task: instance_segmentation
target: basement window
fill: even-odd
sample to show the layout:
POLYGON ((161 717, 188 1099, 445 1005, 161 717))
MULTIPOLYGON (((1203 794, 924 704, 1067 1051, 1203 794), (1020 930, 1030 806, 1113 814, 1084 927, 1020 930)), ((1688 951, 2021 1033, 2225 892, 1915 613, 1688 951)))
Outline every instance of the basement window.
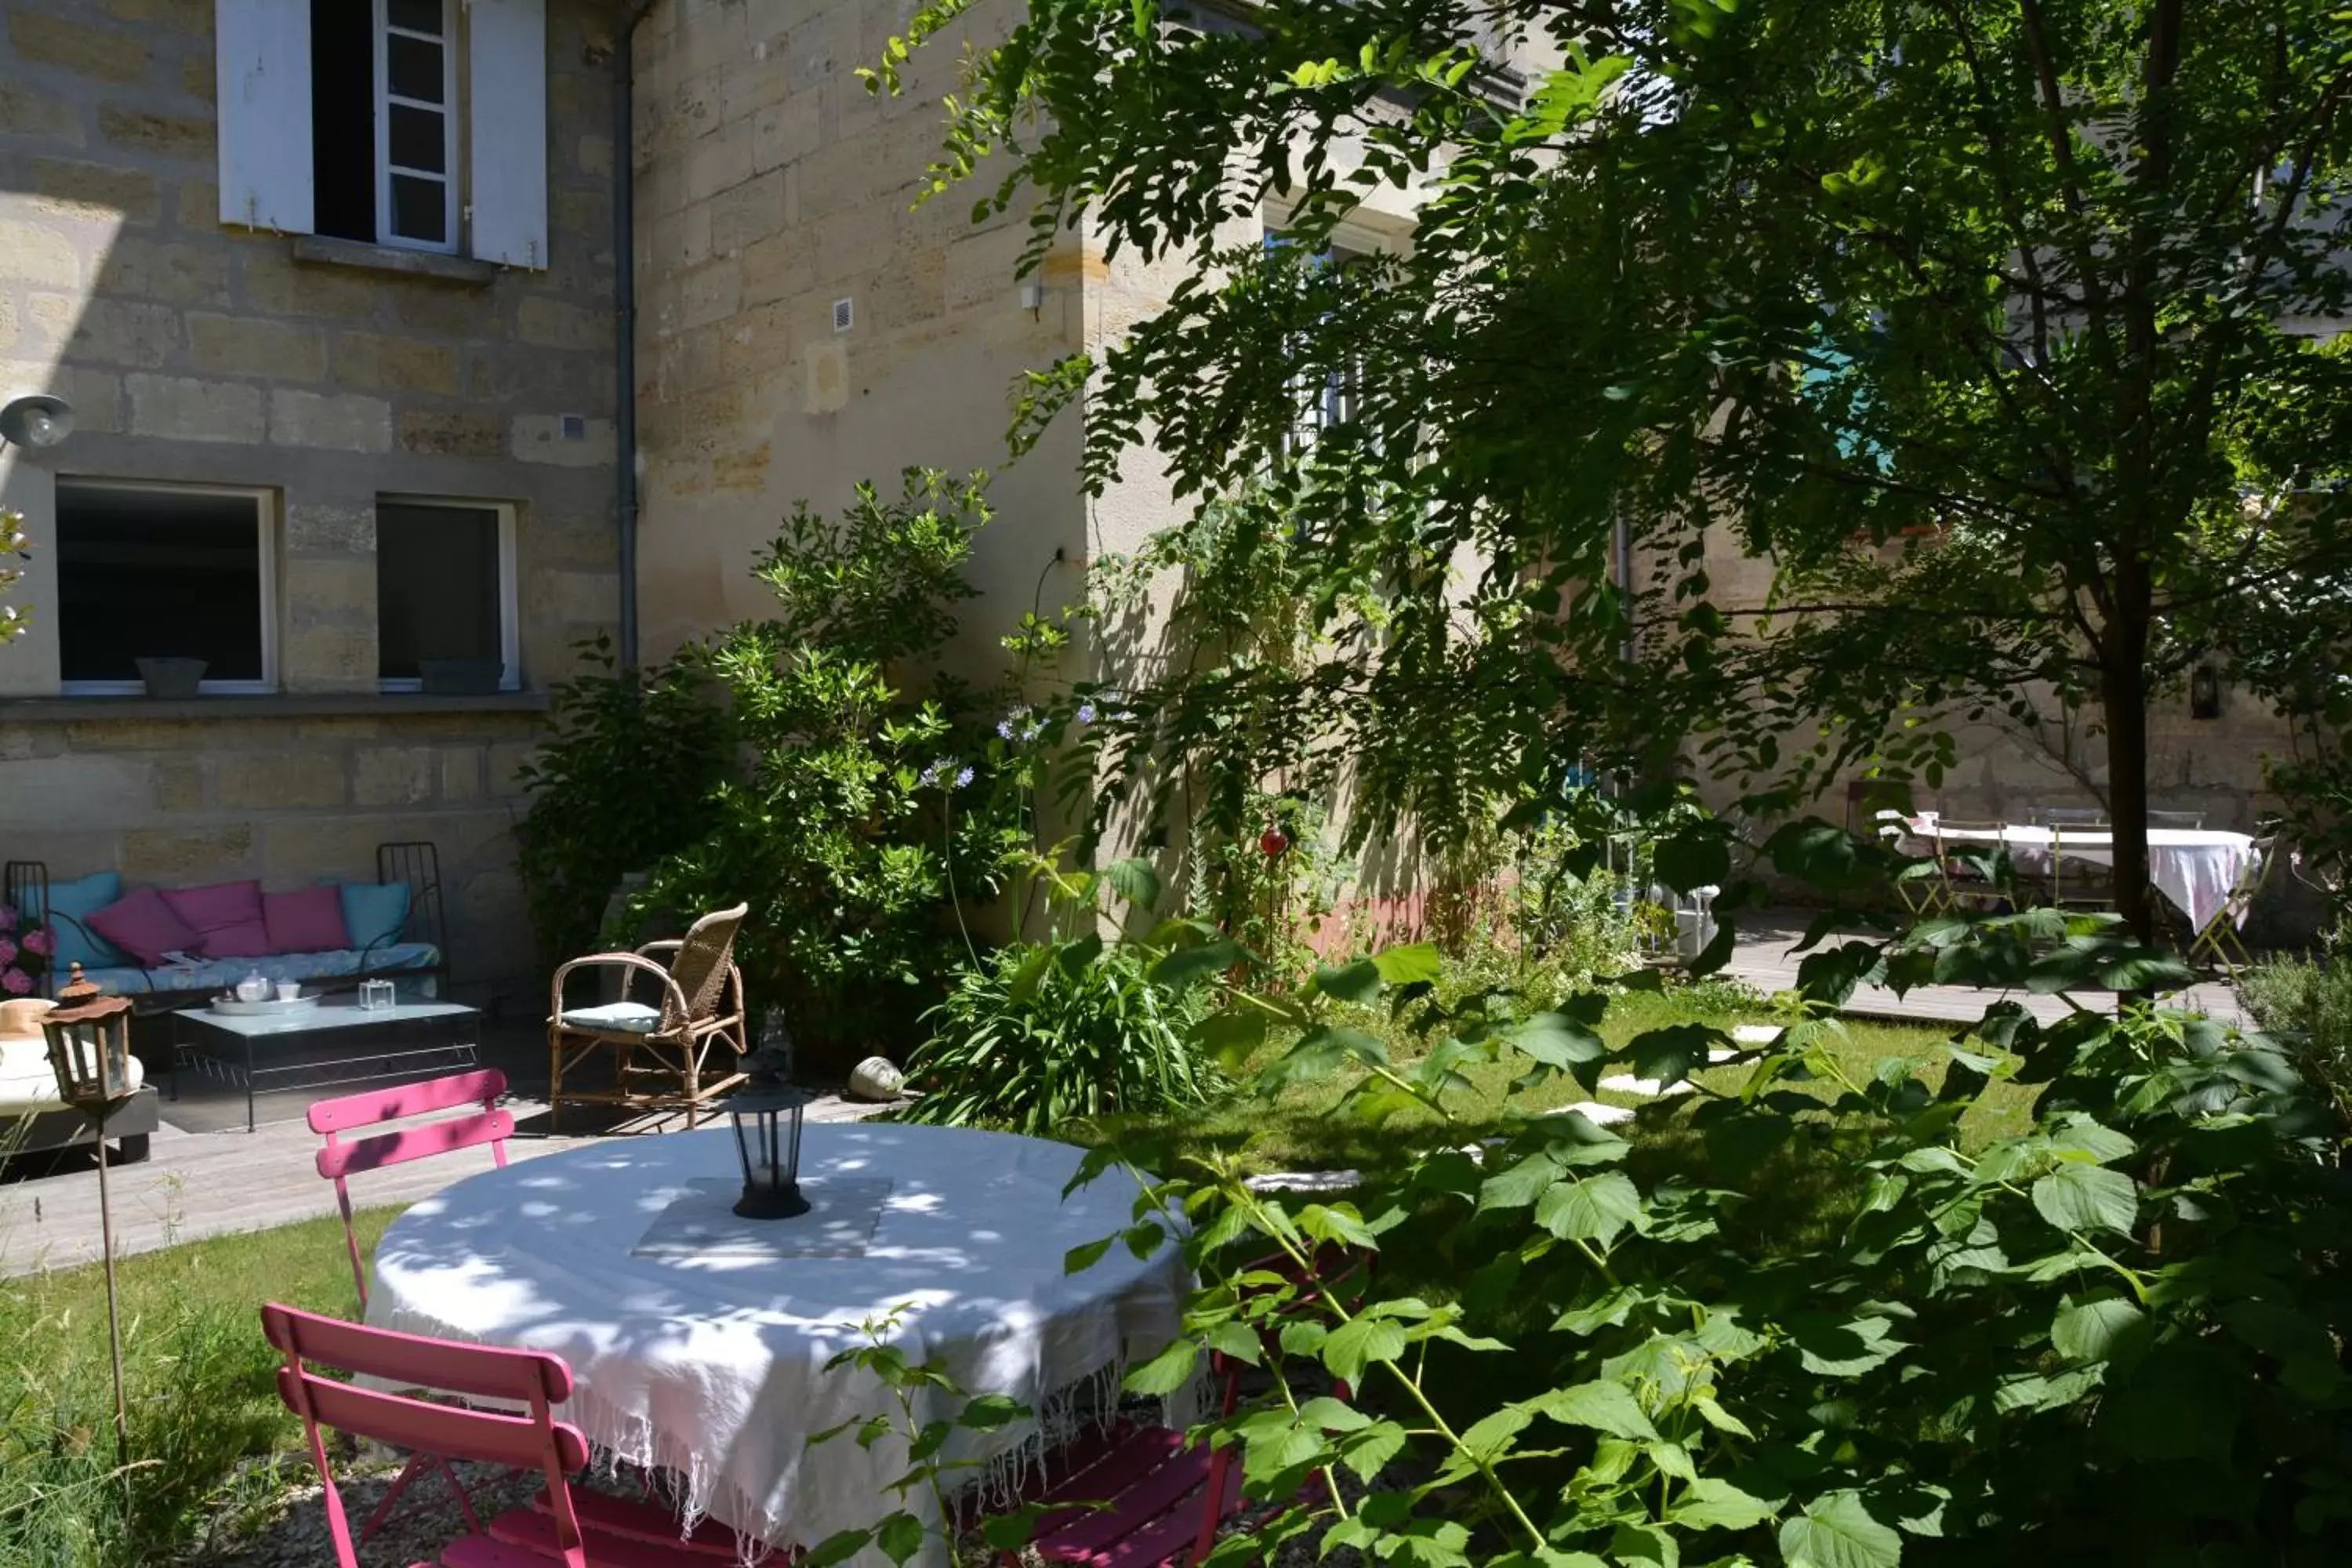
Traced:
POLYGON ((315 232, 334 237, 446 253, 458 250, 457 0, 310 0, 311 104, 315 232))
POLYGON ((520 689, 513 508, 494 502, 383 497, 376 505, 377 615, 381 689, 410 692, 423 689, 428 661, 448 661, 453 678, 478 674, 505 691, 520 689))
POLYGON ((205 663, 199 690, 208 694, 259 693, 274 689, 268 497, 258 491, 173 488, 126 482, 60 478, 57 485, 58 632, 62 690, 68 695, 127 695, 143 690, 140 658, 200 658, 205 663))

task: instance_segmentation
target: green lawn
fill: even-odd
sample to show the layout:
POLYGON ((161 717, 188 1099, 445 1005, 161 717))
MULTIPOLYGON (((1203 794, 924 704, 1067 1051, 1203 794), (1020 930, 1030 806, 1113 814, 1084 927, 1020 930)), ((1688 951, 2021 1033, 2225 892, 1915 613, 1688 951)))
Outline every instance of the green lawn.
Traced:
MULTIPOLYGON (((1492 1065, 1468 1068, 1471 1090, 1449 1100, 1450 1121, 1413 1106, 1376 1127, 1353 1118, 1329 1116, 1344 1088, 1342 1080, 1294 1086, 1271 1102, 1245 1096, 1196 1116, 1144 1121, 1142 1125, 1184 1143, 1248 1140, 1242 1157, 1246 1168, 1260 1172, 1378 1167, 1404 1150, 1436 1143, 1464 1145, 1502 1131, 1509 1116, 1559 1109, 1591 1099, 1637 1109, 1637 1130, 1662 1134, 1698 1100, 1698 1094, 1655 1100, 1605 1089, 1591 1096, 1566 1076, 1512 1095, 1507 1089, 1520 1068, 1492 1065)), ((1691 996, 1670 991, 1614 998, 1600 1032, 1615 1047, 1649 1029, 1698 1022, 1726 1032, 1743 1023, 1779 1025, 1789 1020, 1761 1002, 1726 1007, 1717 993, 1691 996)), ((1848 1077, 1864 1082, 1885 1058, 1910 1059, 1928 1082, 1940 1085, 1951 1028, 1845 1020, 1834 1026, 1842 1037, 1835 1052, 1848 1077)), ((2027 1124, 2037 1090, 2000 1083, 1962 1123, 1963 1144, 1976 1148, 2021 1131, 2027 1124)), ((1737 1094, 1753 1068, 1737 1063, 1694 1074, 1700 1093, 1737 1094)), ((1384 1035, 1398 1060, 1409 1060, 1421 1047, 1413 1037, 1370 1016, 1360 1021, 1384 1035)), ((1106 1129, 1081 1125, 1070 1131, 1081 1142, 1100 1136, 1106 1129)), ((1793 1086, 1827 1098, 1837 1086, 1824 1083, 1793 1086)), ((1270 1049, 1248 1065, 1252 1072, 1275 1054, 1270 1049)), ((1610 1077, 1631 1070, 1612 1066, 1610 1077)))
MULTIPOLYGON (((261 1232, 213 1237, 121 1259, 117 1266, 133 1468, 115 1471, 103 1276, 96 1266, 0 1281, 0 1562, 53 1568, 102 1568, 176 1561, 213 1526, 277 1497, 284 1489, 273 1454, 298 1467, 300 1429, 274 1393, 275 1355, 262 1339, 257 1309, 271 1300, 352 1317, 357 1306, 339 1221, 328 1217, 261 1232)), ((396 1212, 387 1207, 357 1216, 362 1245, 370 1248, 396 1212)))

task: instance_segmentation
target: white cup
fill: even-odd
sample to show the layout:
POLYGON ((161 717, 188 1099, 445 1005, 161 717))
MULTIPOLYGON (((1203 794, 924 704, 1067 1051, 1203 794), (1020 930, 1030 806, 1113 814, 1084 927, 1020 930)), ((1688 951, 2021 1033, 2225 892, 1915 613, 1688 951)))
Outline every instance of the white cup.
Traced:
POLYGON ((299 982, 290 981, 280 981, 276 984, 275 990, 277 998, 284 1003, 299 999, 300 993, 299 982))

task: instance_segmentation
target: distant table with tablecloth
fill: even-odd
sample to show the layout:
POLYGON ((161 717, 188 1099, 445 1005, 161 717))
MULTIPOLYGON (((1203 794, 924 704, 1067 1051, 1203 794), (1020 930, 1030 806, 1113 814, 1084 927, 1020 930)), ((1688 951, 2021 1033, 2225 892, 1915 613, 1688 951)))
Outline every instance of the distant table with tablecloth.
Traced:
MULTIPOLYGON (((2252 835, 2210 829, 2154 828, 2147 830, 2151 882, 2200 931, 2222 909, 2260 853, 2252 835)), ((2063 826, 2002 825, 1997 827, 1958 828, 1942 825, 1934 817, 1916 816, 1902 819, 1906 847, 1915 853, 1933 853, 1933 844, 1996 844, 2005 847, 2021 870, 2048 871, 2060 847, 2065 858, 2112 867, 2114 856, 2111 833, 2063 826)))

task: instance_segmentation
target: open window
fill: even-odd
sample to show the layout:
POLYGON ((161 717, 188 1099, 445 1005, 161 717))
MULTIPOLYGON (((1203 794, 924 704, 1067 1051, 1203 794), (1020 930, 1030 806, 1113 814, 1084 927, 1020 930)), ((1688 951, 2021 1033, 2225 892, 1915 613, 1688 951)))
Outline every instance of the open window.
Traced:
POLYGON ((376 507, 377 610, 380 687, 388 692, 421 689, 428 663, 441 661, 490 677, 499 689, 516 689, 520 684, 513 509, 502 503, 384 496, 376 507))
POLYGON ((68 695, 114 695, 142 690, 142 658, 194 658, 205 661, 200 692, 223 694, 267 692, 274 688, 274 581, 269 497, 263 492, 62 478, 58 481, 55 552, 58 589, 58 631, 62 689, 68 695))
POLYGON ((547 266, 546 0, 215 0, 219 116, 220 216, 226 224, 474 257, 511 267, 547 266))

